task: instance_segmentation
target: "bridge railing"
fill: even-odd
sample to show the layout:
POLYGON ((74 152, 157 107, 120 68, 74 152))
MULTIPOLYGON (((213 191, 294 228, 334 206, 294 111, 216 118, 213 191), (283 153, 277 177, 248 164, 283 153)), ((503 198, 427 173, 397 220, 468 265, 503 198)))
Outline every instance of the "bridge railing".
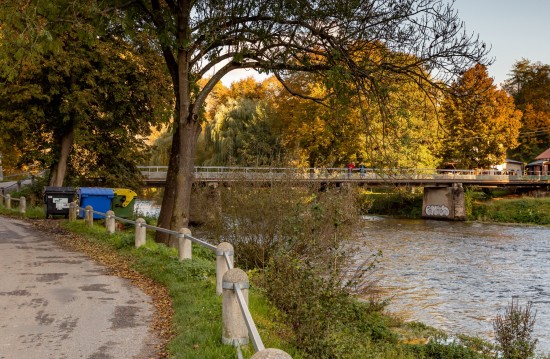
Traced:
MULTIPOLYGON (((195 179, 202 180, 278 180, 287 179, 310 180, 422 180, 430 179, 435 180, 461 179, 478 180, 504 180, 517 181, 550 179, 550 173, 538 172, 525 172, 510 170, 501 171, 493 169, 477 169, 473 170, 455 169, 403 168, 390 168, 386 169, 368 168, 355 168, 351 170, 344 168, 287 168, 265 167, 235 167, 213 166, 196 166, 194 173, 195 179)), ((147 180, 164 180, 167 174, 168 166, 138 166, 142 174, 147 180)))
POLYGON ((250 339, 255 350, 254 359, 269 358, 275 351, 280 359, 291 358, 288 354, 276 349, 266 349, 248 307, 248 294, 249 282, 247 274, 242 270, 234 267, 234 249, 230 243, 224 242, 214 245, 205 240, 193 237, 191 231, 187 228, 183 228, 178 231, 170 230, 146 224, 145 219, 139 218, 134 221, 116 216, 113 211, 102 212, 94 211, 91 205, 83 208, 72 202, 69 208, 69 221, 77 220, 77 213, 82 213, 86 224, 92 227, 94 223, 94 214, 105 219, 105 227, 109 233, 114 234, 117 221, 135 226, 135 247, 138 248, 146 244, 146 229, 169 234, 178 239, 178 257, 180 261, 192 259, 192 242, 213 251, 216 255, 216 293, 222 296, 222 343, 236 346, 241 358, 240 346, 248 344, 250 339))

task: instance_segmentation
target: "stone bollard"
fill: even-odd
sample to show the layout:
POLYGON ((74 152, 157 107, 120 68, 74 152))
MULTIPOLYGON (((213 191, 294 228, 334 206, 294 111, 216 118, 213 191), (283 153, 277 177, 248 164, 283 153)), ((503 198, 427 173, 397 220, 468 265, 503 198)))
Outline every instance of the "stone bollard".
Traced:
POLYGON ((146 227, 144 226, 146 222, 143 218, 139 218, 136 220, 135 229, 135 247, 138 248, 146 244, 146 227))
POLYGON ((111 234, 115 233, 116 222, 114 217, 115 215, 113 211, 111 210, 110 210, 106 212, 105 223, 106 228, 107 232, 111 234))
POLYGON ((231 244, 226 242, 222 242, 217 246, 216 253, 216 294, 221 295, 223 291, 222 285, 223 277, 229 269, 233 268, 234 260, 234 249, 231 244), (228 266, 224 254, 226 252, 229 258, 230 266, 228 266))
POLYGON ((69 221, 76 221, 77 218, 78 206, 75 202, 71 202, 69 205, 69 221))
POLYGON ((92 206, 89 205, 85 207, 85 222, 87 226, 93 226, 93 210, 92 206))
POLYGON ((251 359, 293 359, 290 355, 283 351, 279 349, 268 348, 260 351, 252 355, 251 359))
POLYGON ((223 277, 222 318, 222 343, 228 345, 245 345, 249 342, 247 326, 239 304, 237 294, 235 290, 235 285, 239 285, 242 291, 246 303, 248 306, 248 292, 249 282, 247 274, 242 270, 238 268, 228 270, 223 277))
MULTIPOLYGON (((188 239, 183 237, 179 237, 181 238, 178 238, 178 251, 179 261, 181 261, 185 259, 192 259, 192 244, 191 240, 188 239)), ((180 228, 179 233, 184 235, 185 234, 190 235, 192 234, 189 228, 180 228)))
POLYGON ((10 194, 6 194, 5 198, 6 204, 6 209, 11 209, 11 196, 10 194))
POLYGON ((19 210, 20 213, 25 214, 26 210, 26 198, 24 197, 20 197, 19 210))

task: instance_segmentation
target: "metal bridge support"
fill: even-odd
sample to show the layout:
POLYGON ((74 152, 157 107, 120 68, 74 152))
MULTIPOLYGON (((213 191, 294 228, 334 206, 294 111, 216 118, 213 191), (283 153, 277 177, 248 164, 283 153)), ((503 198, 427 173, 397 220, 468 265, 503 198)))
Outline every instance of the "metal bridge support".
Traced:
POLYGON ((456 183, 451 186, 445 187, 438 186, 432 187, 424 187, 424 191, 422 213, 423 218, 431 219, 454 220, 460 221, 466 219, 465 204, 464 190, 461 183, 456 183))

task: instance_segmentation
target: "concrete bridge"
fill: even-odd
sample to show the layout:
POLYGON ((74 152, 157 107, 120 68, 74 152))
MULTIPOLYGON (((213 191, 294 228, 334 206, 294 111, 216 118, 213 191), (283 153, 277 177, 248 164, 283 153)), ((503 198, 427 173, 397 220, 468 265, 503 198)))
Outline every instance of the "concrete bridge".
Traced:
MULTIPOLYGON (((345 184, 356 184, 368 186, 375 186, 392 185, 397 186, 424 187, 423 216, 427 218, 454 220, 465 220, 464 186, 491 187, 547 187, 550 183, 550 175, 545 173, 525 174, 513 171, 508 172, 493 170, 460 170, 422 169, 378 169, 368 168, 351 170, 339 168, 310 168, 220 167, 212 166, 210 167, 196 167, 194 175, 196 183, 226 183, 247 181, 263 183, 284 182, 333 184, 337 186, 345 184)), ((167 166, 139 166, 146 185, 154 187, 164 186, 166 180, 167 166)))

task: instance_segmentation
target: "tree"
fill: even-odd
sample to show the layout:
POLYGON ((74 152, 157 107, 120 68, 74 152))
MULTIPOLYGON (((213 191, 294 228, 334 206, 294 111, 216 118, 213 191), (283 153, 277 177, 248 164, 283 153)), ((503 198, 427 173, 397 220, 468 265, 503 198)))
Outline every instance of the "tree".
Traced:
POLYGON ((224 89, 217 92, 214 107, 207 101, 207 109, 215 109, 215 111, 207 111, 207 118, 201 138, 201 152, 198 159, 200 164, 209 165, 267 166, 282 162, 283 150, 280 139, 282 130, 280 121, 273 115, 271 105, 269 101, 275 85, 277 93, 282 90, 273 78, 268 79, 262 82, 256 82, 253 78, 249 77, 231 85, 230 89, 224 89))
MULTIPOLYGON (((207 96, 223 76, 236 69, 249 68, 274 73, 283 84, 288 73, 303 71, 322 75, 332 94, 382 93, 376 79, 386 74, 398 73, 413 79, 426 79, 433 86, 437 86, 478 62, 486 62, 487 48, 477 38, 464 32, 464 26, 454 9, 445 0, 368 0, 364 1, 332 0, 320 2, 297 0, 282 1, 250 0, 223 1, 215 0, 190 1, 186 0, 131 0, 122 2, 112 0, 93 3, 99 14, 106 17, 125 14, 127 19, 122 22, 130 37, 149 31, 155 36, 155 42, 163 55, 173 83, 175 103, 175 125, 166 188, 159 220, 159 226, 177 229, 187 225, 189 218, 189 202, 192 188, 197 139, 201 130, 201 112, 207 96), (395 61, 395 54, 414 55, 415 62, 400 63, 395 61), (371 57, 372 49, 382 45, 387 50, 371 57), (339 85, 350 83, 341 79, 355 79, 353 88, 348 89, 339 85), (201 79, 208 77, 208 81, 203 86, 199 86, 201 79)), ((51 6, 56 6, 60 0, 56 0, 51 6)))
POLYGON ((24 58, 19 56, 21 49, 29 48, 29 44, 21 41, 16 31, 21 25, 22 17, 5 21, 1 30, 5 40, 0 47, 0 76, 1 80, 0 93, 4 99, 0 104, 0 120, 3 130, 10 134, 10 144, 20 150, 23 155, 20 160, 23 164, 37 161, 50 168, 50 185, 62 187, 69 167, 73 169, 72 176, 100 178, 108 185, 138 185, 136 166, 145 147, 143 140, 137 137, 147 135, 151 126, 169 118, 161 111, 170 106, 166 77, 162 71, 156 71, 153 63, 159 61, 159 55, 143 40, 126 41, 120 27, 110 26, 100 31, 89 24, 85 25, 72 22, 55 22, 58 12, 37 4, 37 12, 53 23, 47 28, 53 41, 45 40, 38 54, 24 58), (20 68, 19 74, 12 73, 12 68, 20 68))
POLYGON ((522 123, 519 138, 520 145, 514 150, 510 152, 510 156, 514 156, 517 159, 526 162, 532 161, 536 156, 549 147, 550 141, 550 65, 538 63, 532 63, 528 60, 524 59, 515 63, 511 73, 511 76, 506 82, 504 87, 508 93, 513 96, 517 107, 523 112, 522 123))
POLYGON ((485 66, 478 64, 464 73, 452 86, 452 95, 447 96, 443 101, 442 108, 444 126, 447 131, 443 151, 443 161, 448 162, 454 162, 460 168, 488 168, 504 161, 507 149, 516 147, 520 126, 521 112, 515 108, 513 99, 503 90, 497 88, 493 83, 493 79, 489 77, 485 66))
MULTIPOLYGON (((378 79, 379 87, 383 86, 386 98, 382 99, 376 96, 362 97, 352 99, 339 97, 332 101, 330 107, 306 99, 293 96, 287 92, 280 92, 275 102, 280 104, 275 110, 283 125, 284 144, 287 152, 295 154, 293 164, 314 167, 340 167, 351 161, 363 162, 366 166, 380 168, 426 167, 434 168, 437 145, 435 137, 438 126, 434 103, 436 96, 423 91, 421 85, 403 76, 393 75, 378 79)), ((294 88, 300 88, 311 97, 319 97, 326 96, 327 90, 321 80, 313 76, 298 74, 286 82, 294 88)))

